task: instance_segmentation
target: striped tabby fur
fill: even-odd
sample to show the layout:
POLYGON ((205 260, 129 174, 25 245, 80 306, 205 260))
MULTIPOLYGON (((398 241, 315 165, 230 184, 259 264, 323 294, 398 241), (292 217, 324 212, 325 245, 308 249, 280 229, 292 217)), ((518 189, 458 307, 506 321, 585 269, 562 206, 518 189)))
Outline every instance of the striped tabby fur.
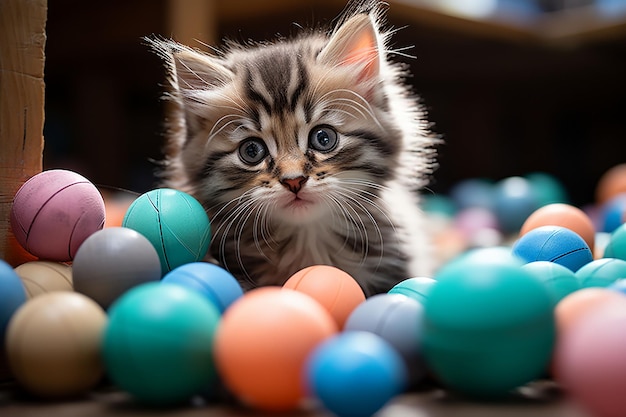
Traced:
POLYGON ((388 60, 387 40, 391 32, 382 30, 383 7, 378 1, 353 2, 334 30, 328 33, 311 31, 293 39, 255 45, 229 45, 226 51, 210 55, 168 40, 150 40, 166 61, 170 76, 167 155, 164 173, 164 185, 191 193, 206 207, 214 232, 209 255, 236 276, 246 288, 282 284, 292 273, 314 264, 334 265, 355 277, 369 295, 385 291, 402 279, 431 273, 429 247, 416 192, 425 184, 434 164, 434 141, 417 101, 400 82, 404 70, 388 60))

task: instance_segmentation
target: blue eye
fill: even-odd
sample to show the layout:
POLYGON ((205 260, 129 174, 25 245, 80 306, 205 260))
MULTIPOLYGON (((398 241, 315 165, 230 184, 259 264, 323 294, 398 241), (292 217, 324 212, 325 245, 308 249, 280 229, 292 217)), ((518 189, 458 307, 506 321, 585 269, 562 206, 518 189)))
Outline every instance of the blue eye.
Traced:
POLYGON ((248 138, 241 143, 239 147, 239 155, 241 160, 245 163, 249 165, 255 165, 261 162, 267 155, 267 149, 265 143, 259 138, 248 138))
POLYGON ((336 131, 331 127, 326 125, 320 125, 315 127, 310 131, 309 136, 309 146, 314 149, 320 152, 326 153, 331 151, 335 149, 338 143, 338 135, 336 131))

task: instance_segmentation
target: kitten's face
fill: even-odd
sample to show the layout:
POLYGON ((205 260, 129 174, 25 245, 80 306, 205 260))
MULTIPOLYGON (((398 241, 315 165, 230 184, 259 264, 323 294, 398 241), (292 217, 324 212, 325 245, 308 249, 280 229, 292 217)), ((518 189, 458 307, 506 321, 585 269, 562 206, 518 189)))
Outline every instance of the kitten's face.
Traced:
POLYGON ((359 47, 364 48, 359 55, 349 48, 356 40, 343 38, 335 41, 339 46, 320 37, 239 51, 219 60, 186 50, 179 54, 176 68, 181 92, 185 101, 187 134, 180 156, 194 191, 209 209, 218 210, 227 203, 238 204, 243 211, 261 210, 263 215, 294 223, 313 222, 338 212, 351 216, 342 206, 351 205, 358 211, 366 202, 368 194, 378 194, 380 181, 389 177, 388 165, 394 163, 399 146, 394 129, 385 122, 385 98, 378 90, 377 40, 370 26, 362 30, 359 47))

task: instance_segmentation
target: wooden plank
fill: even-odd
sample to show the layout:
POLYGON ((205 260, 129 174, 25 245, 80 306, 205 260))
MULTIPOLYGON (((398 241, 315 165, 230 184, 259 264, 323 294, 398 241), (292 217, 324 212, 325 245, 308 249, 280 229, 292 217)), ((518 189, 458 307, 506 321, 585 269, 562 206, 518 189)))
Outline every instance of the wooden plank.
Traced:
POLYGON ((0 257, 14 266, 32 258, 16 242, 10 230, 10 213, 13 195, 28 178, 42 170, 44 106, 44 64, 45 28, 47 12, 47 0, 1 0, 0 5, 0 192, 0 257))

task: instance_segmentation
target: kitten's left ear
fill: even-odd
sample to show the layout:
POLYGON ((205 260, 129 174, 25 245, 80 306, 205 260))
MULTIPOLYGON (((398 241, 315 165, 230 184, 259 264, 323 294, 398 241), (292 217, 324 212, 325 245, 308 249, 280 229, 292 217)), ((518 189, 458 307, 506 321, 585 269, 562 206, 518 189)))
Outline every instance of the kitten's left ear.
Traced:
POLYGON ((372 17, 368 14, 357 14, 346 21, 333 33, 327 46, 322 50, 318 56, 319 62, 332 66, 354 66, 358 70, 360 80, 370 80, 376 78, 380 72, 381 50, 379 35, 372 17))

